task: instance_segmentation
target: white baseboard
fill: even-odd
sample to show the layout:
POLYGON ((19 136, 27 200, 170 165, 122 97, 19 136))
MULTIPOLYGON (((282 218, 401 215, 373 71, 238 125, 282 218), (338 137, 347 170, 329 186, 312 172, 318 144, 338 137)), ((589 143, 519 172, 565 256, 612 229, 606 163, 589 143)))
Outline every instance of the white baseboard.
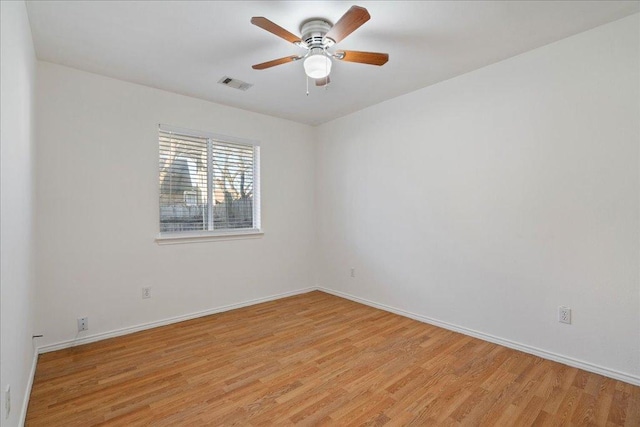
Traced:
POLYGON ((37 347, 40 354, 76 346, 141 331, 180 322, 244 307, 305 293, 319 289, 315 287, 310 287, 302 289, 254 299, 238 303, 227 305, 206 310, 188 314, 132 326, 110 331, 87 336, 76 339, 63 341, 56 343, 37 347))
POLYGON ((344 298, 376 308, 449 330, 457 332, 510 348, 577 368, 625 382, 634 385, 640 386, 640 377, 604 367, 587 362, 548 351, 520 343, 442 321, 372 301, 342 292, 318 286, 318 290, 340 297, 344 298))
POLYGON ((35 348, 32 360, 32 364, 27 384, 26 384, 24 397, 18 426, 23 427, 26 422, 26 418, 30 397, 35 375, 39 353, 38 352, 38 348, 35 348))
MULTIPOLYGON (((147 323, 84 337, 79 339, 69 340, 39 347, 36 352, 44 353, 115 337, 170 324, 257 304, 317 290, 419 321, 450 330, 540 357, 615 379, 634 385, 640 386, 640 377, 590 363, 503 338, 421 315, 362 298, 346 293, 322 287, 311 287, 219 307, 207 310, 147 323)), ((26 409, 38 357, 34 357, 31 376, 23 408, 23 420, 26 415, 26 409)))

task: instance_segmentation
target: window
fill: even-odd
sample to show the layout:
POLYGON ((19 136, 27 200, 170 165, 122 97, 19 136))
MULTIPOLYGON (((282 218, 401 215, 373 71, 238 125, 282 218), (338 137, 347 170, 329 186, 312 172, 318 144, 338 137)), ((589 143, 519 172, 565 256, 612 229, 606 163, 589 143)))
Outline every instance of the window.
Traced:
POLYGON ((187 234, 212 236, 218 234, 225 235, 256 232, 260 232, 259 163, 259 147, 257 143, 208 133, 181 129, 160 125, 159 130, 159 221, 161 238, 187 234))

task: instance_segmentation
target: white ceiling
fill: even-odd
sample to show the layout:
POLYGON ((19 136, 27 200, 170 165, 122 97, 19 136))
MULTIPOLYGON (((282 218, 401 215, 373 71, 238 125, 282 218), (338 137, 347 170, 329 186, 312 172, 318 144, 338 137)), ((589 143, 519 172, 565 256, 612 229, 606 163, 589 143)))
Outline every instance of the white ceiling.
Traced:
POLYGON ((176 1, 63 1, 59 2, 29 1, 27 5, 36 52, 39 59, 223 104, 313 125, 323 123, 374 104, 484 66, 640 11, 638 1, 453 1, 426 2, 414 1, 352 1, 224 1, 204 2, 176 1), (336 46, 343 49, 390 53, 389 62, 382 67, 335 61, 331 75, 332 83, 326 90, 312 86, 307 97, 302 60, 259 71, 251 69, 251 65, 290 55, 302 53, 302 49, 250 24, 251 16, 263 16, 297 35, 303 20, 318 16, 334 23, 354 4, 367 8, 372 19, 336 46), (246 92, 216 84, 225 75, 255 84, 246 92))

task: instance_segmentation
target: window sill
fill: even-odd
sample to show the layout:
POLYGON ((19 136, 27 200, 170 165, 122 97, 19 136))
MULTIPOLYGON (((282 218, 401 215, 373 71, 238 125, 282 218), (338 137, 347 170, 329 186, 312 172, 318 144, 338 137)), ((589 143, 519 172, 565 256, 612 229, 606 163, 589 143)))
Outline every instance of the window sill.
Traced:
POLYGON ((160 234, 156 236, 155 240, 158 245, 184 244, 187 243, 200 243, 212 241, 240 240, 245 239, 254 239, 261 238, 265 233, 261 230, 248 230, 244 231, 216 232, 190 233, 182 233, 160 234))

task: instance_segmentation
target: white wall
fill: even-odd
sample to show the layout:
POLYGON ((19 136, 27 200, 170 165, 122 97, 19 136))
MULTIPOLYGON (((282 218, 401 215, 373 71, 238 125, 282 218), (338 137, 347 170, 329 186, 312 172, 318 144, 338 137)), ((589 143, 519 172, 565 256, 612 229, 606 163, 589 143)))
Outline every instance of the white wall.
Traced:
POLYGON ((0 422, 3 426, 18 425, 29 381, 34 352, 32 341, 34 312, 33 271, 34 171, 33 114, 36 62, 28 19, 24 2, 4 2, 0 3, 0 90, 1 94, 0 117, 0 310, 1 333, 0 354, 0 380, 2 403, 0 422), (5 389, 11 385, 11 410, 7 419, 4 407, 5 389))
POLYGON ((317 165, 317 196, 320 248, 319 282, 321 286, 423 316, 626 374, 640 381, 639 191, 639 18, 635 15, 375 106, 321 126, 318 130, 317 165), (566 304, 573 309, 573 325, 557 323, 557 306, 566 304), (356 267, 356 277, 351 279, 349 267, 356 267))
MULTIPOLYGON (((78 338, 311 287, 314 283, 311 252, 315 246, 313 141, 308 138, 311 127, 108 78, 40 61, 38 69, 37 134, 38 139, 37 226, 37 272, 39 291, 39 326, 44 334, 43 345, 76 339, 76 317, 89 316, 89 331, 81 333, 78 338), (262 215, 264 237, 257 239, 160 246, 153 240, 158 232, 158 123, 261 141, 262 215), (152 286, 152 299, 141 300, 142 286, 152 286)), ((237 91, 237 96, 249 96, 250 92, 237 91)))

